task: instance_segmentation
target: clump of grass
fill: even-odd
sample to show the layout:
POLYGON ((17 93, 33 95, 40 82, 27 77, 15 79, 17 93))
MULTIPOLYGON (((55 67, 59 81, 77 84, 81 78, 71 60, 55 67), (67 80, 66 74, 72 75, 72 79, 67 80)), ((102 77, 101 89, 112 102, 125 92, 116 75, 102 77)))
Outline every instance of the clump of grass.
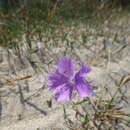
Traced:
MULTIPOLYGON (((125 112, 123 108, 123 107, 116 103, 117 97, 120 98, 116 95, 121 92, 120 91, 121 87, 125 84, 130 80, 130 76, 126 76, 128 77, 123 78, 120 83, 119 86, 120 86, 111 98, 112 99, 106 100, 104 100, 103 97, 95 98, 97 99, 93 100, 90 98, 83 99, 82 101, 74 103, 73 106, 74 111, 76 112, 75 117, 77 121, 78 119, 78 123, 76 124, 66 116, 65 117, 67 127, 73 130, 79 129, 94 130, 113 130, 117 129, 122 126, 126 128, 130 128, 130 113, 125 112), (87 105, 92 106, 89 114, 89 109, 85 110, 81 110, 81 107, 79 108, 78 106, 82 106, 85 102, 86 103, 88 104, 83 107, 85 107, 87 108, 87 105)), ((64 114, 66 115, 65 108, 64 110, 64 114)))

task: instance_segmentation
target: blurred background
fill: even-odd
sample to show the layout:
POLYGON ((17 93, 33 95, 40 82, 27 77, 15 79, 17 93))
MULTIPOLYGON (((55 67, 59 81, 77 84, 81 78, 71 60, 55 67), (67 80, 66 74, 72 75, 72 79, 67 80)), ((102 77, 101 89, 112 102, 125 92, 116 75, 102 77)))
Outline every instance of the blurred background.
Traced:
POLYGON ((5 47, 11 47, 16 46, 19 44, 13 39, 17 39, 21 38, 22 34, 27 34, 28 40, 30 40, 29 38, 32 33, 40 34, 51 24, 56 24, 56 25, 65 23, 67 22, 78 21, 86 23, 90 23, 95 21, 97 23, 98 21, 102 22, 112 14, 120 10, 124 10, 122 12, 126 11, 126 9, 129 13, 129 10, 130 0, 33 0, 35 1, 29 0, 0 0, 0 45, 4 46, 5 47))

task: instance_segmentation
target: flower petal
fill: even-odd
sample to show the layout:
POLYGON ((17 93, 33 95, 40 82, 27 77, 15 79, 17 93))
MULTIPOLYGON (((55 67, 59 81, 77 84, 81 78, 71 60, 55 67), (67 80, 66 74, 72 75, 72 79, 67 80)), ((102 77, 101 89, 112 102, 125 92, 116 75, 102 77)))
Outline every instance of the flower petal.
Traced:
POLYGON ((79 75, 82 77, 87 76, 85 75, 91 71, 91 67, 88 65, 84 65, 86 64, 81 63, 81 67, 79 71, 79 75))
POLYGON ((93 91, 89 83, 85 82, 87 83, 81 83, 76 85, 76 88, 78 93, 80 97, 85 97, 92 96, 93 92, 93 91))
POLYGON ((49 79, 48 77, 47 84, 51 87, 48 89, 52 90, 50 89, 55 89, 59 86, 64 84, 68 82, 68 78, 61 74, 56 70, 56 71, 49 74, 49 79))
POLYGON ((75 65, 74 61, 69 58, 69 57, 66 56, 61 59, 60 60, 58 64, 58 69, 59 73, 66 75, 68 77, 72 77, 74 73, 75 65))
POLYGON ((92 95, 93 94, 92 85, 91 87, 91 82, 89 82, 85 81, 85 78, 80 76, 80 72, 78 72, 75 76, 75 88, 77 91, 80 97, 87 97, 92 95))
POLYGON ((64 101, 65 100, 70 101, 71 99, 72 94, 73 86, 69 84, 65 84, 57 91, 56 91, 55 95, 55 99, 58 101, 64 101))

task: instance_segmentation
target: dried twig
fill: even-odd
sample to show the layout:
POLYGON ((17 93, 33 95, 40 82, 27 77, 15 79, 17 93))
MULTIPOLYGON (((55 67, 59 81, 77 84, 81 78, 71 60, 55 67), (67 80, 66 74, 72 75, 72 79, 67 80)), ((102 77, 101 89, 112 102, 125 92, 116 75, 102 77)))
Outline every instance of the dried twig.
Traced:
POLYGON ((15 85, 15 81, 25 80, 32 77, 32 75, 28 75, 20 78, 11 79, 10 81, 10 79, 6 79, 6 81, 1 84, 5 85, 9 85, 10 86, 15 85))

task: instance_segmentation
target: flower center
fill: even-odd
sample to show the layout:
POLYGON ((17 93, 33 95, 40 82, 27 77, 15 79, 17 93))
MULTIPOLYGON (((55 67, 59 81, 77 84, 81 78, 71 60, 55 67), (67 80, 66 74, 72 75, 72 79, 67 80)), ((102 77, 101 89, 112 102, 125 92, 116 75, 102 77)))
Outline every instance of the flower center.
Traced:
POLYGON ((71 85, 74 85, 75 84, 74 79, 73 79, 69 81, 71 85))

